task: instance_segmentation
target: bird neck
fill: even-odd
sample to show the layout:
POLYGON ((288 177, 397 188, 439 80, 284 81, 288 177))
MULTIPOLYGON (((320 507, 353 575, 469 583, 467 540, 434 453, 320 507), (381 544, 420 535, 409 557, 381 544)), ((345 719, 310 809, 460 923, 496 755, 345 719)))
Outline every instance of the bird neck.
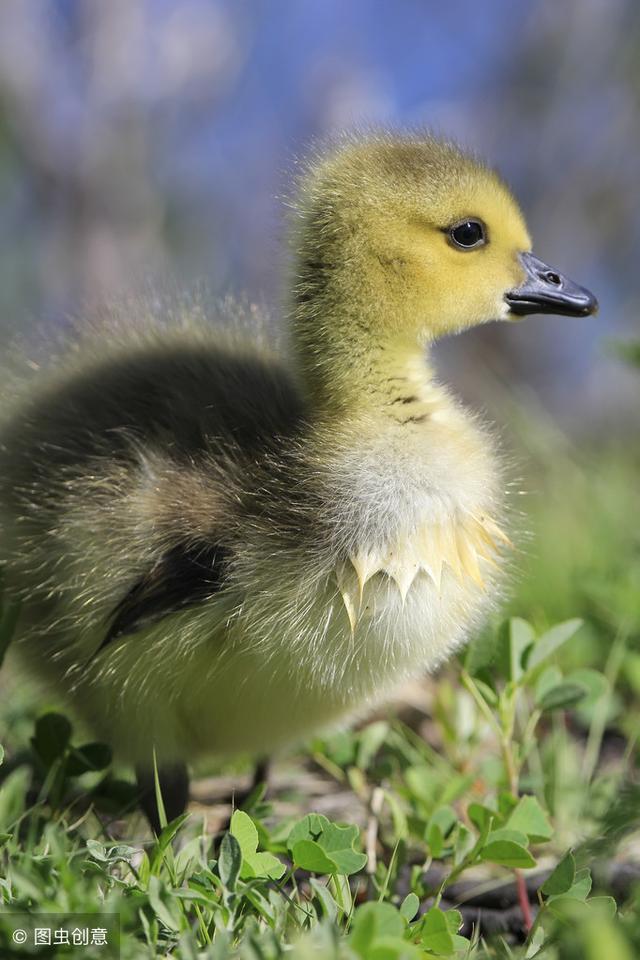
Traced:
POLYGON ((435 388, 421 332, 432 328, 419 284, 413 282, 412 269, 404 258, 386 259, 375 242, 362 243, 361 232, 341 223, 339 216, 325 222, 310 214, 299 235, 293 285, 290 329, 302 387, 314 416, 320 420, 382 415, 423 398, 429 398, 435 388))
POLYGON ((351 314, 341 309, 338 317, 320 309, 310 313, 306 304, 296 316, 294 324, 294 347, 303 389, 314 417, 320 421, 333 421, 340 418, 375 417, 391 417, 402 422, 420 417, 440 399, 444 401, 446 392, 434 382, 426 346, 416 337, 404 337, 391 330, 396 324, 380 323, 370 310, 351 314))

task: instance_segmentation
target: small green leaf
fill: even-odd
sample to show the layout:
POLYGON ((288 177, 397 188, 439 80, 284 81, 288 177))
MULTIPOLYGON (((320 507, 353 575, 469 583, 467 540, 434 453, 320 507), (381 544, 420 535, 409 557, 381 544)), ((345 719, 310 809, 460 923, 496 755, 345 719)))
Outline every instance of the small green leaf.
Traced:
POLYGON ((230 833, 226 833, 223 838, 221 843, 218 864, 218 870, 220 878, 227 890, 232 891, 234 890, 239 876, 242 864, 242 855, 239 843, 235 837, 230 833))
POLYGON ((456 934, 462 925, 463 921, 463 917, 460 911, 453 909, 444 912, 445 917, 449 930, 452 935, 456 934))
POLYGON ((388 737, 389 729, 389 724, 383 721, 379 721, 368 725, 360 734, 357 752, 356 761, 357 766, 363 770, 368 769, 375 755, 388 737))
POLYGON ((185 812, 163 827, 157 837, 156 841, 152 854, 152 868, 158 865, 162 859, 165 852, 177 834, 184 823, 189 817, 189 813, 185 812))
POLYGON ((534 699, 535 703, 539 703, 548 691, 554 687, 562 683, 563 677, 562 671, 554 663, 544 669, 540 674, 535 685, 534 694, 534 699))
POLYGON ((426 914, 423 921, 421 936, 422 944, 426 949, 442 954, 451 954, 454 950, 454 944, 445 912, 436 907, 432 907, 426 914))
POLYGON ((572 637, 582 625, 582 620, 574 618, 555 625, 538 638, 529 655, 526 664, 528 675, 533 671, 572 637))
POLYGON ((92 839, 86 841, 87 849, 93 858, 101 862, 108 862, 110 858, 104 845, 99 842, 92 839))
POLYGON ((455 810, 450 806, 446 805, 440 807, 433 813, 429 819, 427 829, 427 833, 432 825, 437 825, 440 829, 442 836, 447 838, 457 821, 457 816, 455 810))
POLYGON ((317 842, 312 840, 300 840, 295 843, 291 852, 293 858, 294 866, 320 875, 335 874, 340 872, 337 863, 327 855, 317 842))
POLYGON ((495 824, 502 819, 499 813, 486 806, 476 802, 472 802, 467 809, 467 814, 472 823, 482 832, 488 826, 491 821, 495 824))
POLYGON ((589 691, 585 686, 575 683, 563 682, 547 691, 537 705, 543 711, 550 711, 558 709, 563 709, 574 705, 582 700, 587 696, 589 691))
POLYGON ((463 958, 472 957, 471 948, 471 943, 467 938, 457 934, 452 935, 452 939, 454 947, 455 956, 459 957, 461 951, 464 951, 461 956, 463 958))
POLYGON ((351 934, 349 938, 350 946, 362 957, 368 959, 372 954, 372 947, 382 938, 401 938, 405 929, 404 921, 397 909, 388 903, 370 901, 357 908, 354 917, 351 934))
POLYGON ((527 835, 523 832, 505 827, 491 832, 487 839, 487 844, 506 840, 527 848, 529 842, 527 835))
POLYGON ((464 655, 464 666, 467 671, 472 677, 477 678, 478 673, 488 668, 495 658, 499 639, 499 635, 498 631, 485 630, 477 634, 467 646, 464 655))
POLYGON ((177 875, 183 882, 187 880, 199 869, 202 844, 202 838, 199 836, 195 836, 181 847, 175 856, 175 870, 177 875))
POLYGON ((518 617, 513 617, 510 622, 509 643, 509 676, 512 681, 516 682, 520 679, 524 672, 523 663, 526 651, 531 647, 535 639, 535 633, 531 625, 523 619, 518 617))
POLYGON ((325 816, 314 813, 310 813, 295 823, 288 834, 287 843, 287 847, 291 850, 294 844, 299 840, 305 839, 318 840, 321 836, 326 825, 329 821, 325 816))
POLYGON ((466 856, 473 848, 476 842, 476 835, 463 824, 459 823, 457 828, 454 849, 454 863, 456 866, 463 861, 466 856))
POLYGON ((571 898, 565 895, 555 897, 551 897, 547 902, 547 909, 556 917, 560 919, 581 922, 585 919, 588 913, 588 907, 586 902, 571 898))
POLYGON ((501 815, 506 820, 511 814, 519 802, 519 798, 508 790, 501 790, 498 795, 498 808, 501 815))
POLYGON ((528 795, 522 797, 507 821, 507 827, 514 830, 518 830, 526 834, 532 843, 539 843, 550 839, 553 835, 553 828, 546 814, 534 796, 528 795))
POLYGON ((588 668, 580 668, 570 672, 565 678, 567 682, 576 684, 585 688, 589 692, 582 703, 583 707, 592 705, 598 700, 607 692, 609 685, 606 677, 600 672, 596 670, 588 668))
POLYGON ((439 859, 442 855, 444 847, 444 840, 441 829, 437 823, 433 823, 428 829, 426 838, 429 849, 430 856, 434 859, 439 859))
POLYGON ((408 767, 404 774, 407 785, 413 795, 431 809, 440 786, 438 778, 434 771, 422 764, 408 767))
POLYGON ((160 880, 157 876, 151 876, 150 878, 147 892, 149 903, 157 916, 168 929, 176 932, 180 930, 180 921, 174 900, 169 891, 164 888, 160 880))
POLYGON ((231 817, 230 826, 230 831, 237 840, 241 850, 243 857, 248 853, 256 852, 259 839, 257 830, 250 816, 244 810, 236 810, 231 817))
POLYGON ((419 899, 415 893, 411 892, 404 899, 400 907, 400 915, 408 922, 412 921, 417 914, 419 909, 420 903, 419 899))
POLYGON ((534 931, 525 955, 525 960, 532 960, 539 955, 546 938, 545 930, 540 926, 534 931))
POLYGON ((279 879, 285 872, 285 865, 269 852, 257 852, 259 837, 257 829, 250 816, 244 810, 236 810, 231 818, 230 831, 237 839, 241 849, 242 859, 241 878, 246 879, 257 877, 266 877, 272 879, 279 879))
POLYGON ((576 873, 574 882, 570 889, 566 892, 566 896, 580 900, 586 900, 592 888, 592 880, 590 870, 586 868, 576 873))
POLYGON ((393 824, 393 832, 397 839, 404 840, 408 837, 409 831, 409 827, 406 813, 396 794, 393 790, 384 790, 385 803, 390 808, 393 824))
POLYGON ((138 856, 139 851, 138 849, 127 844, 116 844, 110 850, 110 854, 113 859, 125 860, 126 862, 130 862, 133 858, 138 856))
POLYGON ((574 883, 576 872, 575 858, 570 850, 565 855, 558 863, 550 875, 540 888, 542 893, 546 896, 556 896, 564 894, 568 892, 574 883))
MULTIPOLYGON (((325 855, 324 866, 329 862, 334 865, 334 869, 328 872, 337 872, 341 874, 350 875, 362 869, 366 863, 367 857, 355 849, 355 844, 358 839, 359 831, 355 825, 341 826, 331 822, 325 816, 311 813, 294 825, 287 840, 287 845, 292 854, 297 849, 297 853, 307 858, 311 857, 314 862, 319 862, 317 852, 312 847, 296 848, 299 842, 306 841, 316 844, 325 855)), ((306 866, 316 872, 327 872, 327 869, 320 870, 306 866)), ((302 863, 297 864, 303 867, 302 863)))
POLYGON ((535 634, 532 626, 520 617, 513 617, 501 626, 499 637, 499 655, 498 666, 503 676, 512 681, 516 684, 524 672, 523 661, 526 652, 532 645, 535 639, 535 634))
POLYGON ((166 827, 168 822, 162 792, 158 768, 155 745, 152 752, 153 762, 154 788, 154 793, 158 814, 158 820, 161 831, 166 827))
POLYGON ((240 875, 245 878, 245 865, 246 867, 246 877, 261 877, 276 880, 281 878, 284 874, 286 870, 285 866, 279 859, 269 852, 266 851, 262 852, 257 852, 247 857, 246 866, 243 860, 243 867, 240 875))
POLYGON ((556 916, 565 920, 583 922, 588 915, 593 915, 600 919, 610 919, 615 916, 617 909, 616 901, 611 896, 600 896, 591 898, 585 901, 571 897, 568 893, 562 896, 552 897, 547 901, 547 909, 556 916))
POLYGON ((525 847, 511 840, 505 839, 493 842, 489 842, 480 852, 480 859, 508 867, 526 869, 536 865, 536 861, 525 847))
POLYGON ((597 896, 589 899, 586 902, 590 910, 597 912, 598 916, 604 918, 611 919, 616 915, 617 909, 617 904, 615 899, 610 896, 597 896))
POLYGON ((444 783, 440 780, 440 786, 441 792, 439 798, 441 802, 446 804, 455 802, 465 794, 474 782, 475 778, 473 774, 454 774, 448 776, 444 783))
POLYGON ((339 910, 341 909, 328 888, 328 887, 311 876, 309 883, 321 908, 318 915, 323 915, 331 922, 335 921, 339 910))
POLYGON ((140 884, 143 889, 147 887, 150 877, 151 866, 149 857, 146 851, 143 850, 141 856, 137 871, 140 884))

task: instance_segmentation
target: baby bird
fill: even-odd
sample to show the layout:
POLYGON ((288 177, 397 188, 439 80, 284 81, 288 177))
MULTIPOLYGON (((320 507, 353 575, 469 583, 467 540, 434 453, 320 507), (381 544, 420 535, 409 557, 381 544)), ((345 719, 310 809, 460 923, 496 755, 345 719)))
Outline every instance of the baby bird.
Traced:
POLYGON ((202 324, 124 330, 83 341, 32 384, 27 398, 11 404, 0 433, 0 554, 8 592, 23 602, 16 652, 36 675, 63 694, 96 735, 134 766, 147 792, 155 748, 169 817, 177 816, 187 800, 186 762, 201 755, 248 752, 262 757, 315 731, 347 720, 387 696, 401 681, 437 666, 464 642, 498 597, 505 552, 503 476, 491 433, 434 379, 427 352, 433 340, 478 324, 540 312, 582 316, 595 312, 595 297, 534 256, 523 215, 497 173, 456 147, 429 137, 379 135, 349 142, 311 163, 302 179, 293 240, 295 261, 288 312, 290 350, 282 355, 202 324))

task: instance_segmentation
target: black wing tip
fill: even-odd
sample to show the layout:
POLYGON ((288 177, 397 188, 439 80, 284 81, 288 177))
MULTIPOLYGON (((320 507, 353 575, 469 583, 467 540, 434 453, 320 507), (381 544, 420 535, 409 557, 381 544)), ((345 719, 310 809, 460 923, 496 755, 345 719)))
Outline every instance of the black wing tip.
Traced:
POLYGON ((230 555, 227 549, 218 544, 199 541, 195 543, 183 543, 175 545, 157 562, 150 572, 137 581, 115 607, 106 635, 93 656, 98 655, 108 646, 122 637, 136 633, 174 613, 205 602, 224 588, 230 555))

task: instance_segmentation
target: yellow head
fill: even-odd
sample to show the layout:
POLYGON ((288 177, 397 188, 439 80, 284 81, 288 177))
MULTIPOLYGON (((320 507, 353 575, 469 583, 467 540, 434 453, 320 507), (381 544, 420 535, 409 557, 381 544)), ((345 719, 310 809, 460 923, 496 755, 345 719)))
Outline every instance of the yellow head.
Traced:
POLYGON ((345 354, 353 362, 378 350, 410 350, 414 345, 491 320, 509 319, 527 312, 590 313, 597 307, 594 298, 532 255, 530 239, 522 213, 506 185, 494 171, 451 144, 428 137, 396 137, 384 135, 350 143, 312 165, 301 187, 299 228, 295 237, 297 258, 293 317, 296 340, 307 360, 311 357, 316 369, 339 362, 345 354))

